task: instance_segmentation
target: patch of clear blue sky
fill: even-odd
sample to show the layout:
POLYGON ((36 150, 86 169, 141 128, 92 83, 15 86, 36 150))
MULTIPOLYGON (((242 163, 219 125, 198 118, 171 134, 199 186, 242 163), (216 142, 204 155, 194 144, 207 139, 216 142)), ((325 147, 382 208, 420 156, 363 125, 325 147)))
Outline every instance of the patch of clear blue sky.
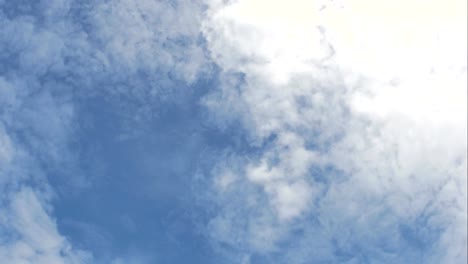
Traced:
POLYGON ((128 106, 122 111, 119 99, 99 97, 79 102, 79 121, 82 125, 75 143, 80 153, 79 165, 90 184, 81 190, 70 191, 65 187, 55 205, 59 228, 64 234, 68 234, 76 244, 93 249, 94 253, 101 257, 112 256, 129 250, 128 254, 155 254, 150 258, 167 263, 209 263, 214 256, 196 221, 203 212, 196 206, 191 184, 199 159, 203 159, 203 151, 207 148, 224 148, 232 144, 232 131, 224 134, 207 126, 199 101, 200 97, 214 86, 210 80, 186 88, 173 100, 159 103, 159 111, 153 116, 145 117, 141 120, 134 120, 129 117, 137 113, 140 106, 128 106), (122 134, 131 134, 122 138, 122 134))

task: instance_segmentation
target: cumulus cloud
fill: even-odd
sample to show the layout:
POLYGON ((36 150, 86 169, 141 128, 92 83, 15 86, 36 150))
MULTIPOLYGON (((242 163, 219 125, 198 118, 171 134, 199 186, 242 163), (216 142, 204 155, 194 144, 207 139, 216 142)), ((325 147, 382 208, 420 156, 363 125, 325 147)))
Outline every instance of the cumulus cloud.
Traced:
POLYGON ((214 172, 214 187, 221 205, 232 195, 264 197, 249 204, 248 198, 232 200, 213 217, 214 238, 238 248, 238 253, 250 255, 278 252, 279 243, 295 242, 291 249, 283 249, 286 263, 345 260, 359 262, 371 260, 393 263, 415 260, 430 263, 464 263, 466 259, 466 201, 466 37, 466 4, 462 1, 397 2, 373 1, 239 1, 210 1, 203 29, 212 58, 221 67, 224 80, 218 90, 205 99, 205 103, 215 114, 223 127, 227 119, 241 121, 251 139, 251 146, 259 148, 260 154, 226 165, 222 173, 214 172), (239 240, 249 241, 260 234, 268 238, 247 248, 239 247, 239 240), (221 184, 234 166, 231 178, 241 179, 229 184, 221 184), (230 235, 239 233, 244 235, 228 241, 227 229, 230 235), (414 246, 410 251, 402 250, 406 245, 414 246), (320 253, 312 251, 318 243, 320 253), (237 225, 239 221, 252 228, 237 225), (249 210, 242 209, 247 203, 249 210))

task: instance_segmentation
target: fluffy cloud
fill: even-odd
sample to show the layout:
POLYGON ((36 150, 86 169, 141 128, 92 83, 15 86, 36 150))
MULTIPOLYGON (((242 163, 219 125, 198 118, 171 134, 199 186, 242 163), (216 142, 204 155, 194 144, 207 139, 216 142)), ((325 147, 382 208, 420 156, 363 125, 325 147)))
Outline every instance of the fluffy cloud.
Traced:
POLYGON ((224 127, 226 120, 238 120, 243 124, 253 145, 261 154, 226 165, 221 171, 215 169, 215 192, 221 208, 213 219, 213 238, 238 248, 241 255, 276 254, 279 243, 295 242, 286 255, 284 262, 334 261, 338 258, 360 262, 371 259, 390 263, 415 260, 431 263, 462 263, 466 261, 466 197, 466 61, 466 3, 459 1, 421 3, 417 1, 404 2, 364 1, 331 2, 325 1, 239 1, 230 2, 209 1, 208 17, 203 26, 212 58, 223 70, 223 85, 204 101, 224 127), (240 247, 241 241, 257 241, 247 248, 240 247), (234 193, 247 198, 226 201, 234 193), (318 243, 320 253, 310 250, 318 243), (403 250, 406 244, 412 246, 412 250, 403 250))

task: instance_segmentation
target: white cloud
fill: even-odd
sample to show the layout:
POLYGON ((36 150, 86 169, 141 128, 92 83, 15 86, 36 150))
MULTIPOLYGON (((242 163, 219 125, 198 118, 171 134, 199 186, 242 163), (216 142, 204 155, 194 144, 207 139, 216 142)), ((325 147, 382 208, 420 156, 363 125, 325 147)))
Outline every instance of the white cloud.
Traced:
POLYGON ((40 201, 36 193, 31 189, 26 187, 13 194, 10 198, 10 203, 8 207, 0 209, 2 213, 0 224, 1 229, 8 234, 1 240, 0 247, 0 259, 6 260, 10 263, 58 263, 86 263, 90 261, 90 255, 85 252, 73 249, 67 240, 59 234, 55 223, 50 217, 43 205, 44 202, 40 201))
POLYGON ((192 1, 177 1, 173 3, 162 1, 141 1, 137 2, 125 0, 118 0, 96 5, 90 17, 93 27, 93 36, 97 42, 102 44, 102 63, 107 67, 115 68, 119 72, 136 73, 140 70, 153 74, 170 73, 189 84, 197 80, 200 74, 206 73, 207 67, 204 51, 198 41, 200 34, 199 26, 202 6, 192 1))
MULTIPOLYGON (((2 11, 0 18, 3 26, 0 30, 0 46, 2 50, 0 57, 2 67, 0 79, 0 191, 0 260, 10 263, 89 263, 92 258, 89 253, 71 247, 70 242, 58 232, 50 207, 53 194, 43 169, 39 164, 47 160, 48 169, 52 170, 68 162, 71 155, 68 146, 74 111, 72 105, 66 100, 59 99, 44 81, 43 77, 59 67, 63 61, 64 43, 63 37, 53 30, 40 25, 30 16, 11 16, 7 18, 2 11)), ((63 3, 56 0, 57 4, 63 3)))
MULTIPOLYGON (((205 104, 214 111, 222 124, 226 118, 240 120, 251 137, 253 146, 266 146, 260 157, 233 164, 241 188, 229 187, 240 195, 252 195, 245 184, 259 187, 265 198, 252 206, 265 213, 258 214, 242 210, 236 213, 234 201, 213 220, 227 223, 245 217, 254 222, 264 219, 262 228, 267 238, 262 245, 253 243, 252 252, 274 250, 277 242, 288 238, 288 230, 297 225, 308 226, 304 217, 310 213, 325 226, 331 226, 322 239, 344 241, 338 235, 345 229, 350 229, 354 237, 352 242, 360 245, 366 255, 379 251, 382 241, 403 246, 404 238, 386 238, 377 227, 382 220, 382 230, 398 233, 401 223, 413 223, 422 217, 427 217, 427 224, 413 224, 421 230, 429 229, 436 238, 423 242, 435 245, 436 251, 424 260, 430 263, 465 263, 467 256, 461 249, 466 247, 466 204, 467 193, 466 186, 466 3, 462 1, 350 1, 342 2, 320 1, 239 1, 208 1, 210 7, 203 28, 213 60, 220 66, 226 79, 219 90, 206 99, 205 104), (313 168, 319 169, 326 183, 316 179, 313 168), (327 172, 327 166, 339 170, 342 176, 327 172), (243 82, 231 81, 238 72, 242 74, 243 82), (376 234, 365 231, 369 226, 376 234), (439 237, 434 230, 443 230, 439 237)), ((374 258, 392 261, 391 257, 376 252, 374 258)), ((231 234, 244 227, 229 225, 231 234)), ((222 241, 227 241, 226 232, 222 232, 222 241)), ((254 233, 242 237, 255 237, 254 233)))
POLYGON ((87 263, 91 261, 91 255, 86 252, 72 248, 68 240, 59 233, 50 212, 50 199, 53 194, 46 178, 37 163, 40 158, 48 159, 51 166, 60 161, 68 154, 63 145, 66 144, 66 123, 71 120, 60 120, 64 117, 69 118, 66 109, 54 109, 54 102, 50 97, 45 100, 36 100, 37 104, 28 102, 27 98, 18 94, 21 87, 3 81, 0 90, 0 99, 3 103, 0 124, 0 204, 0 259, 13 263, 87 263), (26 142, 18 143, 18 134, 11 132, 21 128, 22 120, 28 120, 31 148, 25 147, 26 142), (44 124, 38 121, 48 116, 48 128, 43 128, 44 124), (48 115, 39 115, 45 111, 48 115), (54 139, 47 139, 50 135, 54 139), (23 108, 17 108, 20 104, 23 108), (35 190, 31 187, 25 186, 34 186, 35 190))
POLYGON ((9 137, 5 132, 5 128, 3 126, 0 122, 0 166, 3 167, 7 165, 12 159, 12 157, 14 154, 14 150, 11 141, 9 137))

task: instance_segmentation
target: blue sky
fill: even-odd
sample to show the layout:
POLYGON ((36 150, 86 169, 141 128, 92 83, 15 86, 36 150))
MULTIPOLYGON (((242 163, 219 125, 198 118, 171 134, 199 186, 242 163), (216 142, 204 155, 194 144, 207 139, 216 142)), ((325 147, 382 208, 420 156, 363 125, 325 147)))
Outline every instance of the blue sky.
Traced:
POLYGON ((423 5, 418 1, 268 1, 264 0, 206 1, 58 0, 48 1, 0 0, 0 263, 108 263, 113 264, 190 263, 466 263, 467 233, 466 1, 429 1, 423 5))

